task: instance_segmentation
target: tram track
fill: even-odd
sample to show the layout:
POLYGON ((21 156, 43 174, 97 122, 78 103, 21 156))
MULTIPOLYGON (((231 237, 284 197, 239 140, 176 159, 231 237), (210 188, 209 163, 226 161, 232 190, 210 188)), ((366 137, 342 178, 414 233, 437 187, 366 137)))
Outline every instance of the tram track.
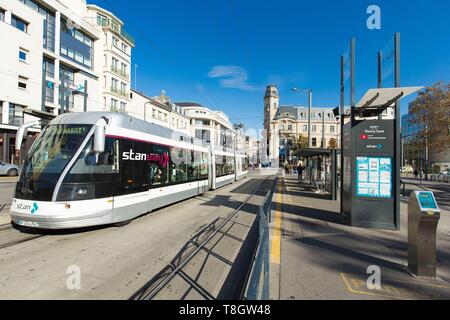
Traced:
MULTIPOLYGON (((193 282, 186 278, 183 269, 190 261, 194 259, 199 252, 206 249, 205 248, 214 238, 217 234, 226 234, 228 231, 223 231, 244 207, 263 189, 267 186, 270 176, 267 176, 265 179, 232 213, 225 218, 217 218, 211 223, 200 229, 187 243, 174 259, 144 286, 129 298, 129 300, 152 300, 178 275, 182 277, 201 292, 203 290, 204 296, 209 300, 214 298, 199 287, 193 282)), ((212 251, 206 250, 210 253, 212 251)))
POLYGON ((4 249, 20 244, 44 237, 45 235, 41 234, 23 233, 9 225, 7 226, 0 227, 0 250, 4 249))

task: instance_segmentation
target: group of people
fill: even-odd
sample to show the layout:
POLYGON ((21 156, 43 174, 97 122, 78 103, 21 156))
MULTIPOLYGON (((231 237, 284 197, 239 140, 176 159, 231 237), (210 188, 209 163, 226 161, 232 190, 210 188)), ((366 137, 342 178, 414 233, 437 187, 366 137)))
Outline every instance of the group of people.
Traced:
POLYGON ((415 169, 414 172, 414 176, 416 181, 418 178, 420 174, 421 178, 424 174, 425 176, 425 171, 423 170, 422 169, 419 173, 418 169, 415 169))
MULTIPOLYGON (((284 166, 284 167, 286 174, 290 174, 292 172, 297 175, 299 180, 302 181, 304 180, 303 176, 306 169, 306 168, 300 160, 297 165, 291 164, 290 165, 287 161, 284 166)), ((320 193, 322 192, 321 188, 324 188, 326 183, 326 179, 325 172, 324 170, 320 170, 320 175, 318 180, 314 181, 314 184, 316 188, 317 188, 316 193, 320 193)))

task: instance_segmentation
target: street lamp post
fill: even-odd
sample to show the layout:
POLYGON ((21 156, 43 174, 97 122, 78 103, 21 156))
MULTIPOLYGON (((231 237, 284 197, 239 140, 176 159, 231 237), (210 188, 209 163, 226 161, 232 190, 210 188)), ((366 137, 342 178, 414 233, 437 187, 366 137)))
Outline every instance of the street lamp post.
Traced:
POLYGON ((297 92, 307 92, 309 97, 308 117, 308 148, 311 148, 311 122, 312 104, 312 96, 313 92, 312 89, 304 89, 292 88, 292 91, 297 92))

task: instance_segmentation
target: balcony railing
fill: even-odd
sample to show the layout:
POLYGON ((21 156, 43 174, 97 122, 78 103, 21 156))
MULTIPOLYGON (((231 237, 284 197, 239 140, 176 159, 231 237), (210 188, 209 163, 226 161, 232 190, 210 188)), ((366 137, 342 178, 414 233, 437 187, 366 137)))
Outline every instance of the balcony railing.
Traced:
POLYGON ((128 98, 128 94, 127 92, 120 89, 116 87, 112 86, 110 88, 110 92, 117 95, 121 96, 125 98, 128 98))
POLYGON ((103 27, 108 27, 119 34, 128 41, 132 44, 135 45, 135 39, 131 35, 124 31, 122 27, 118 24, 108 19, 108 20, 103 19, 98 21, 98 24, 103 27))
POLYGON ((120 76, 128 80, 129 80, 129 76, 128 72, 127 72, 124 70, 117 68, 113 66, 111 66, 111 72, 115 73, 115 74, 120 76))

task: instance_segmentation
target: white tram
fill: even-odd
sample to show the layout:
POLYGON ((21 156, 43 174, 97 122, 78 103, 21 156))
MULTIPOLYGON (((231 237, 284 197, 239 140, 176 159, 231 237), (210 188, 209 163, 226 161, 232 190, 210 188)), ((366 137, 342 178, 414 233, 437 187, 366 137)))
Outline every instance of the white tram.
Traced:
MULTIPOLYGON (((11 219, 14 224, 33 228, 52 229, 76 228, 125 222, 155 209, 207 192, 246 177, 248 172, 248 159, 234 150, 214 148, 210 144, 175 131, 118 113, 87 112, 64 114, 51 121, 44 129, 33 145, 22 166, 11 209, 11 219)), ((23 125, 18 131, 16 148, 20 149, 25 129, 37 123, 23 125)))

